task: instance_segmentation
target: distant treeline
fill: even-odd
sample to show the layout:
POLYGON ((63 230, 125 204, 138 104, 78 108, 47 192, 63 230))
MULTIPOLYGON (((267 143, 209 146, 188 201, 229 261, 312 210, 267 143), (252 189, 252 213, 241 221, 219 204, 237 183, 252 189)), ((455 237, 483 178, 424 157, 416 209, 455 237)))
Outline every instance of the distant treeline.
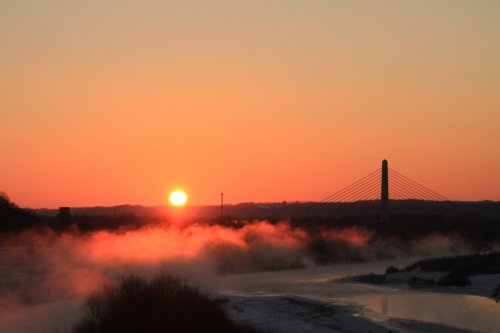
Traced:
POLYGON ((34 228, 49 228, 58 231, 62 231, 72 229, 76 229, 83 232, 101 230, 115 230, 124 228, 129 229, 136 229, 148 224, 157 223, 158 219, 152 218, 140 218, 132 214, 124 214, 115 216, 73 215, 64 216, 41 216, 30 210, 21 208, 11 201, 5 193, 0 193, 0 232, 14 232, 34 228))
MULTIPOLYGON (((393 266, 388 267, 386 271, 386 275, 366 276, 361 277, 358 281, 368 283, 373 282, 382 283, 386 282, 387 274, 397 273, 403 271, 410 272, 414 271, 431 272, 447 272, 437 279, 425 277, 412 276, 407 280, 407 284, 413 288, 417 288, 437 286, 447 286, 464 287, 471 284, 470 277, 475 275, 500 274, 500 251, 486 253, 478 253, 470 255, 462 255, 421 260, 409 265, 401 270, 393 266), (379 281, 372 281, 375 279, 379 281)), ((498 302, 500 293, 500 283, 491 292, 490 296, 498 302)))
POLYGON ((405 271, 411 271, 417 269, 426 272, 441 271, 450 272, 455 271, 462 272, 468 275, 497 274, 500 273, 500 252, 494 252, 490 253, 467 255, 421 260, 404 268, 405 271))
MULTIPOLYGON (((332 255, 331 246, 340 246, 321 236, 322 231, 338 229, 357 228, 372 234, 370 242, 384 241, 404 245, 413 241, 417 241, 431 235, 441 235, 466 244, 476 251, 485 251, 498 244, 500 239, 500 218, 490 217, 468 210, 450 214, 392 214, 389 222, 381 222, 378 214, 359 216, 307 216, 288 219, 291 227, 306 230, 310 236, 309 248, 315 255, 315 260, 319 263, 328 263, 336 260, 332 255)), ((135 229, 150 225, 156 225, 168 223, 167 217, 140 217, 130 213, 113 215, 76 215, 47 216, 39 215, 32 211, 20 208, 3 193, 0 197, 0 232, 20 231, 31 228, 48 228, 58 231, 72 230, 80 232, 86 232, 100 230, 135 229)), ((238 229, 253 221, 226 215, 223 219, 214 217, 196 218, 193 223, 209 225, 218 225, 238 229)), ((271 223, 277 223, 284 220, 278 217, 267 219, 271 223)))
POLYGON ((401 241, 406 242, 422 239, 431 235, 437 235, 450 236, 466 243, 478 250, 487 250, 489 246, 500 242, 500 219, 493 219, 478 214, 462 213, 458 215, 414 215, 404 214, 391 216, 390 222, 381 222, 379 215, 365 216, 357 216, 337 218, 319 217, 296 218, 291 220, 292 226, 311 230, 336 229, 355 227, 363 228, 374 232, 376 239, 385 239, 396 238, 401 241))

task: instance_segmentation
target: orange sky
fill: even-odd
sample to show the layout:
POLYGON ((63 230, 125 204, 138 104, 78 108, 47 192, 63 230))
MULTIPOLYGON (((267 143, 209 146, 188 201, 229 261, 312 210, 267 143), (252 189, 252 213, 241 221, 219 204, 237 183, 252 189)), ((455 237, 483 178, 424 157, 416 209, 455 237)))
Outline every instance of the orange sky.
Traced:
POLYGON ((222 191, 227 202, 301 200, 319 200, 380 167, 380 161, 387 157, 392 168, 448 197, 461 200, 500 199, 500 38, 500 2, 490 1, 276 1, 105 1, 29 1, 3 0, 0 5, 0 188, 21 206, 43 207, 126 204, 165 205, 169 189, 180 186, 189 191, 191 204, 216 204, 222 191))

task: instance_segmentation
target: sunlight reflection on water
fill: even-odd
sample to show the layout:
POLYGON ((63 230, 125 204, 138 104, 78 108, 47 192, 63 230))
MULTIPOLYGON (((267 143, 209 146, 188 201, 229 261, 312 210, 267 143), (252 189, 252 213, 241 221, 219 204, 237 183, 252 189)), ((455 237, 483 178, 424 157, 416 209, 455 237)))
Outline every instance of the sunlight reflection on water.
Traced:
POLYGON ((339 301, 363 306, 377 313, 390 317, 429 322, 473 331, 488 332, 500 332, 500 305, 488 298, 478 296, 407 290, 386 286, 351 283, 339 283, 330 281, 342 277, 373 272, 382 273, 389 264, 401 267, 413 261, 408 259, 400 259, 392 261, 310 267, 302 270, 270 272, 236 275, 221 278, 220 292, 232 294, 276 295, 301 295, 307 297, 330 301, 339 301))
POLYGON ((487 332, 500 332, 500 305, 494 301, 483 297, 468 295, 462 295, 428 292, 400 292, 396 293, 386 293, 359 295, 345 298, 344 300, 365 306, 371 310, 392 317, 431 322, 469 330, 487 332))

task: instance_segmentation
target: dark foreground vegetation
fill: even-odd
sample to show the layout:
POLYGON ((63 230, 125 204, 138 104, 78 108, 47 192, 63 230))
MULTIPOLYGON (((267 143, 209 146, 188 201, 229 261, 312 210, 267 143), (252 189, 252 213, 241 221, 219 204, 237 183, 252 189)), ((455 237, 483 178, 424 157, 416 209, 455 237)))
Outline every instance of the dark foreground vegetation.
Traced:
POLYGON ((106 289, 89 297, 86 302, 84 316, 75 326, 71 332, 76 333, 135 333, 139 332, 150 333, 186 332, 229 333, 248 333, 257 331, 250 328, 239 326, 230 321, 225 312, 221 309, 216 301, 180 279, 169 275, 163 275, 148 281, 133 276, 123 279, 120 284, 106 289))

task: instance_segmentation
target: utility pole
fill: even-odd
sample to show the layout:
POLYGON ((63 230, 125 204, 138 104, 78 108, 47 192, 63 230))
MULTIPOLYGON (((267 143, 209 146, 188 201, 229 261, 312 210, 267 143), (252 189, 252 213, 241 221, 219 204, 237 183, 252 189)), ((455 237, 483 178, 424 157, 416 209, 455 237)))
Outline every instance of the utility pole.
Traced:
POLYGON ((220 218, 222 221, 224 214, 223 210, 224 204, 224 193, 220 193, 221 198, 220 205, 220 218))

